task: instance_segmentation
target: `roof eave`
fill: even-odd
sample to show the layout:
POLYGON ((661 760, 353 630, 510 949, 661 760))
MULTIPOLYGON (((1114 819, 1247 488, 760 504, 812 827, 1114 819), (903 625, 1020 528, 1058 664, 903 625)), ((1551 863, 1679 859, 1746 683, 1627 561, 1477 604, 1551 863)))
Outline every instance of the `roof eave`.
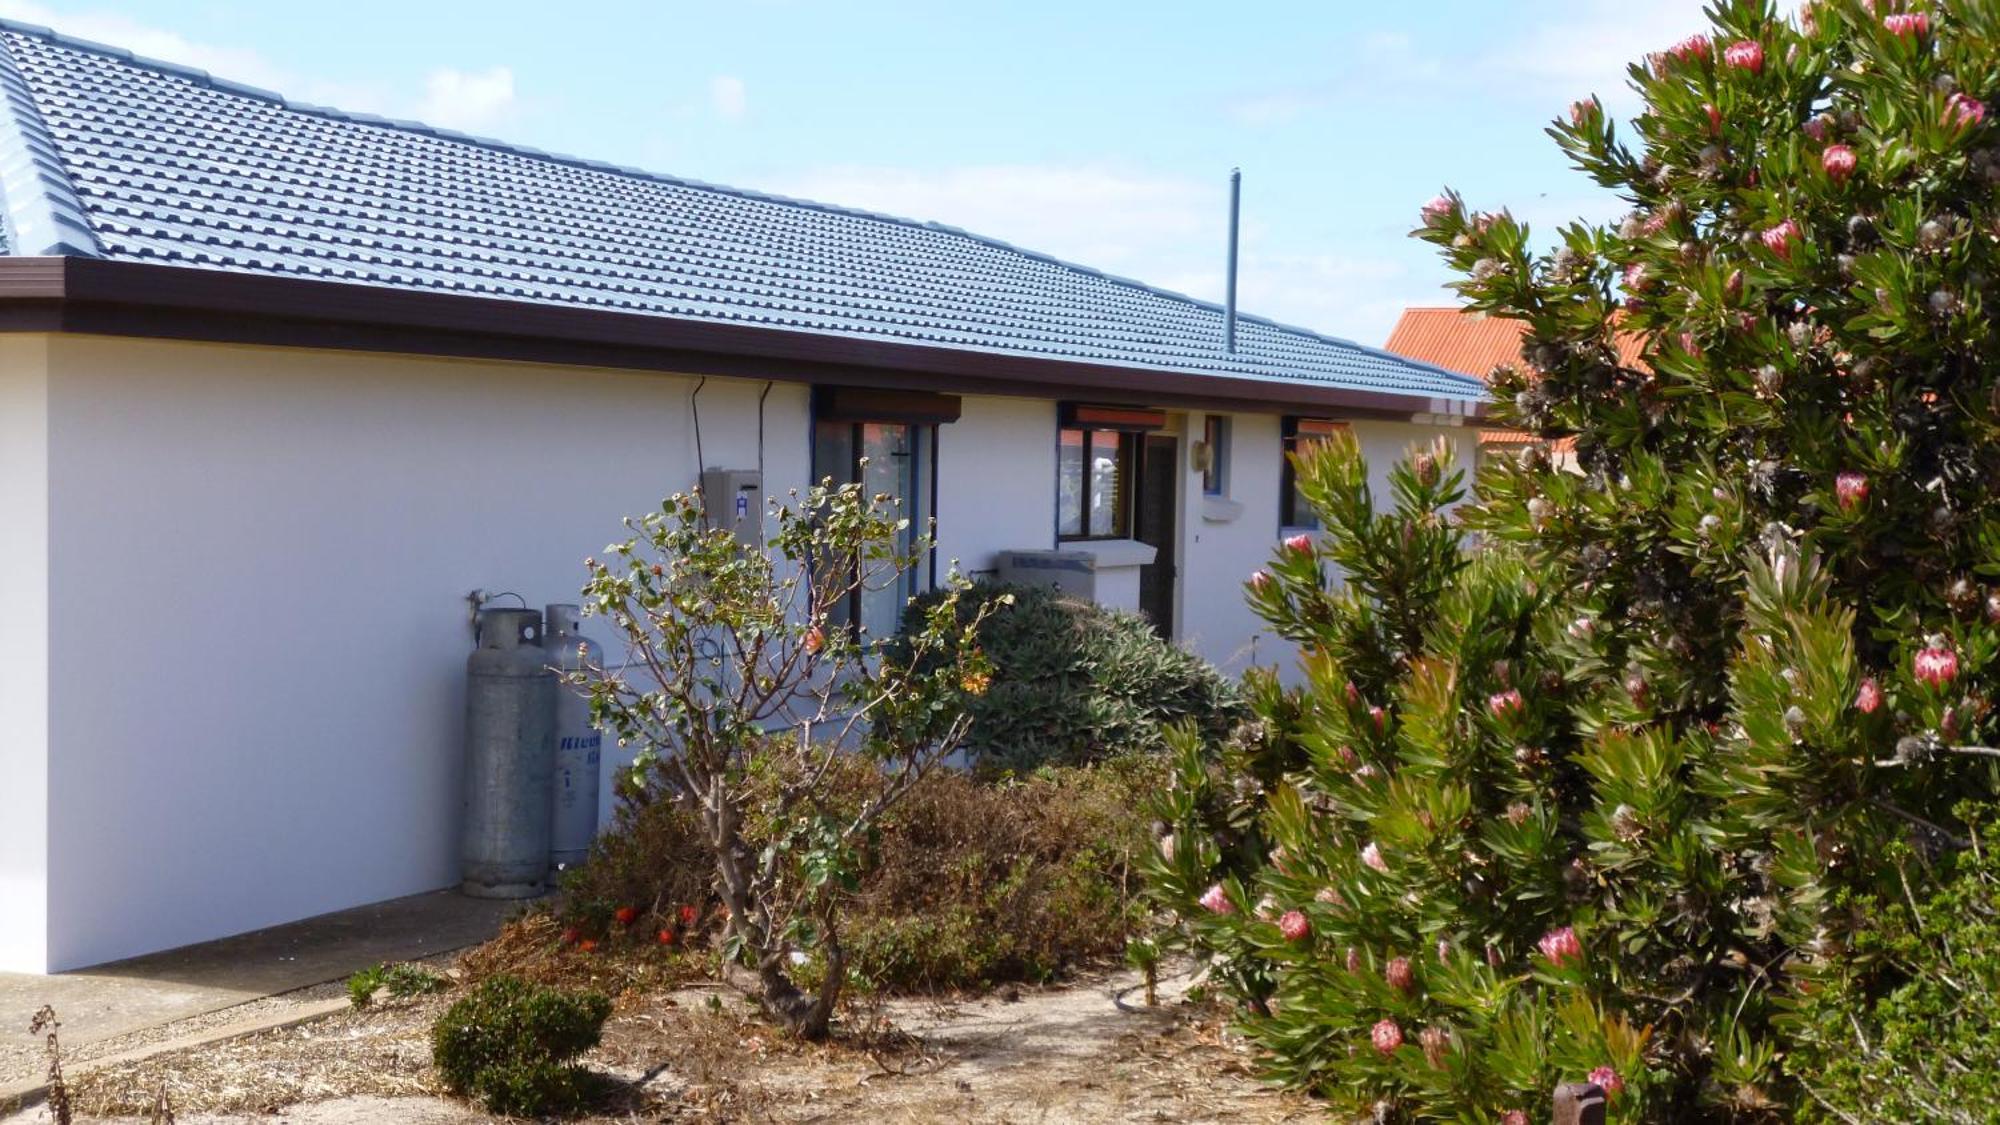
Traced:
POLYGON ((1336 417, 1417 419, 1439 424, 1476 421, 1485 411, 1481 401, 1139 367, 685 318, 179 266, 79 257, 0 258, 0 330, 30 330, 458 356, 798 381, 1199 407, 1318 413, 1336 417))

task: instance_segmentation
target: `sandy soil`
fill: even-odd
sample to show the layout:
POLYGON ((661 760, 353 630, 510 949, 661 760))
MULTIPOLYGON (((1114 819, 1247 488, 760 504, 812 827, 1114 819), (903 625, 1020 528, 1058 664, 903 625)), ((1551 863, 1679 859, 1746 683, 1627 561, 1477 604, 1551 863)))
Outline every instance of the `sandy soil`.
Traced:
MULTIPOLYGON (((1251 1125, 1320 1119, 1311 1103, 1270 1091, 1257 1083, 1214 1008, 1180 1001, 1185 978, 1164 983, 1160 1007, 1143 1007, 1135 974, 1119 973, 1046 989, 1013 989, 965 1002, 897 1001, 855 1013, 838 1042, 796 1045, 757 1021, 744 1000, 720 987, 624 997, 589 1065, 627 1082, 627 1092, 595 1122, 867 1122, 873 1125, 945 1121, 976 1123, 1242 1122, 1251 1125)), ((283 1122, 305 1125, 457 1125, 489 1119, 439 1095, 429 1071, 425 1029, 447 999, 424 999, 338 1015, 314 1024, 85 1075, 75 1090, 80 1120, 140 1122, 163 1090, 172 1101, 180 1125, 244 1125, 283 1122)), ((45 1120, 43 1111, 31 1111, 5 1123, 45 1120)))

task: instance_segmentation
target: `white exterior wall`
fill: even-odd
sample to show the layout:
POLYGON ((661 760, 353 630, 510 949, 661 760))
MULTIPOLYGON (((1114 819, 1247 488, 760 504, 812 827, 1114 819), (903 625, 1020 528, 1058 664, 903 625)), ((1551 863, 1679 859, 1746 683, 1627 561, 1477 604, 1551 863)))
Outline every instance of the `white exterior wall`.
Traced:
MULTIPOLYGON (((1289 676, 1296 671, 1295 645, 1266 631, 1244 598, 1243 587, 1251 573, 1265 566, 1281 539, 1297 530, 1279 527, 1283 460, 1282 419, 1277 415, 1233 414, 1230 418, 1224 505, 1203 495, 1201 474, 1188 467, 1182 484, 1181 559, 1178 637, 1190 648, 1227 672, 1239 673, 1252 664, 1276 665, 1289 676)), ((1431 442, 1441 435, 1451 441, 1469 485, 1475 463, 1476 431, 1464 427, 1447 428, 1396 422, 1362 420, 1351 426, 1369 466, 1370 489, 1379 507, 1393 502, 1387 474, 1414 444, 1431 442)), ((1204 414, 1187 415, 1183 442, 1202 435, 1204 414)))
MULTIPOLYGON (((464 663, 470 646, 465 595, 472 588, 520 591, 532 605, 578 599, 583 558, 622 536, 620 520, 695 482, 697 467, 689 407, 693 379, 639 373, 317 351, 63 337, 51 341, 50 546, 49 967, 70 968, 451 884, 457 879, 464 663)), ((759 382, 708 379, 699 399, 703 444, 711 464, 754 468, 759 382)), ((808 392, 779 383, 765 402, 766 494, 806 483, 808 392)))
MULTIPOLYGON (((698 468, 689 399, 697 380, 673 375, 355 353, 78 337, 0 336, 0 518, 11 534, 0 577, 0 709, 12 736, 0 744, 0 815, 11 841, 0 853, 0 969, 69 969, 451 884, 457 879, 467 591, 518 590, 532 605, 577 599, 584 558, 624 535, 620 521, 695 483, 698 468)), ((1252 662, 1291 664, 1289 646, 1261 633, 1240 588, 1276 545, 1282 455, 1277 415, 1233 414, 1226 505, 1208 502, 1185 456, 1201 414, 1175 418, 1182 437, 1177 636, 1232 673, 1252 662)), ((960 422, 940 428, 937 479, 940 552, 970 572, 990 570, 998 550, 1055 545, 1055 402, 968 395, 960 422)), ((756 468, 760 382, 709 378, 699 394, 703 446, 712 467, 756 468)), ((766 495, 780 498, 810 477, 810 394, 805 386, 774 384, 762 411, 766 495)), ((1441 432, 1412 424, 1357 423, 1377 482, 1409 443, 1441 432)), ((1471 431, 1447 431, 1470 454, 1471 431)))
POLYGON ((961 571, 972 577, 992 577, 998 551, 1055 547, 1056 448, 1057 412, 1054 401, 965 396, 959 421, 938 428, 938 548, 943 561, 958 560, 961 571))
POLYGON ((0 971, 42 971, 48 964, 48 879, 49 833, 48 780, 49 686, 48 663, 49 515, 47 338, 40 336, 0 336, 0 527, 5 529, 4 549, 0 549, 0 732, 0 829, 6 836, 0 847, 0 971))
POLYGON ((1192 469, 1187 445, 1203 435, 1205 414, 1188 414, 1182 442, 1183 481, 1180 538, 1179 637, 1186 646, 1230 674, 1239 673, 1253 663, 1266 664, 1289 657, 1289 646, 1263 632, 1244 598, 1243 587, 1250 574, 1265 564, 1279 537, 1279 488, 1282 477, 1282 420, 1278 415, 1230 414, 1223 497, 1206 497, 1201 473, 1192 469))

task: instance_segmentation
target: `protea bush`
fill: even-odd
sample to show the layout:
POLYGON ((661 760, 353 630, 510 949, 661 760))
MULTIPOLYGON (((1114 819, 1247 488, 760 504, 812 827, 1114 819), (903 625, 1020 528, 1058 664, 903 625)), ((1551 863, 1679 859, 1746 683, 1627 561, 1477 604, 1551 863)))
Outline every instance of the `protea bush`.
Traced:
POLYGON ((1985 308, 2000 275, 2000 139, 1984 108, 2000 91, 2000 3, 1815 3, 1787 18, 1750 0, 1716 6, 1711 26, 1630 69, 1643 105, 1628 143, 1595 98, 1577 102, 1549 131, 1582 171, 1634 204, 1622 222, 1573 225, 1540 242, 1507 212, 1476 212, 1450 192, 1422 208, 1419 231, 1464 275, 1457 287, 1474 310, 1523 322, 1522 358, 1492 374, 1500 421, 1576 445, 1573 471, 1535 451, 1482 468, 1473 487, 1443 448, 1415 451, 1378 501, 1354 444, 1338 439, 1299 458, 1300 488, 1326 530, 1308 552, 1287 543, 1245 587, 1255 609, 1303 653, 1290 690, 1268 675, 1250 683, 1260 726, 1219 749, 1183 740, 1158 811, 1173 839, 1152 862, 1154 885, 1245 1009, 1244 1024, 1277 1079, 1320 1093, 1351 1117, 1384 1121, 1546 1120, 1554 1084, 1589 1078, 1608 1090, 1613 1121, 1756 1121, 1847 1114, 1825 1087, 1829 1027, 1879 1056, 1877 1002, 1910 996, 1911 959, 1886 956, 1880 934, 1940 923, 1918 907, 1967 853, 1996 790, 1995 653, 2000 647, 2000 354, 1985 308))

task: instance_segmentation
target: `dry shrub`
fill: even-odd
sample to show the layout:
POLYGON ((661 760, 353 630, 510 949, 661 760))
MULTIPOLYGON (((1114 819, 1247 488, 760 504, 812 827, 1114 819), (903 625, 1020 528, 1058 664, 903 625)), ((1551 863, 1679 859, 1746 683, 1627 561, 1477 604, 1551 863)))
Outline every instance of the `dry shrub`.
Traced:
MULTIPOLYGON (((1138 913, 1131 863, 1135 849, 1148 845, 1146 825, 1135 816, 1143 775, 1139 760, 1116 760, 1093 766, 1044 769, 1024 777, 985 781, 951 770, 928 776, 892 808, 869 840, 861 885, 842 918, 852 968, 860 981, 889 992, 956 990, 1010 981, 1044 981, 1076 965, 1118 955, 1138 913)), ((682 905, 701 904, 697 931, 677 936, 679 946, 702 944, 715 920, 708 884, 712 870, 694 821, 666 801, 627 803, 616 828, 597 843, 588 862, 566 879, 563 917, 518 923, 467 971, 476 976, 501 971, 574 987, 595 979, 581 971, 611 972, 612 952, 640 950, 660 928, 678 927, 682 905), (563 942, 564 931, 604 944, 589 957, 563 942), (636 906, 641 918, 628 928, 615 921, 619 906, 636 906)), ((856 758, 837 761, 831 790, 835 804, 863 800, 873 765, 856 758)))
POLYGON ((702 928, 684 920, 683 907, 696 906, 699 919, 707 920, 715 900, 710 888, 715 866, 696 821, 667 801, 650 799, 625 787, 614 827, 595 841, 586 863, 564 875, 565 920, 591 938, 603 937, 617 930, 616 912, 621 908, 636 908, 639 916, 632 928, 650 935, 665 927, 677 931, 702 928))
POLYGON ((507 923, 493 940, 466 952, 457 963, 463 982, 474 985, 499 976, 512 976, 536 984, 575 990, 596 990, 617 999, 657 989, 668 989, 712 975, 712 957, 701 945, 660 946, 655 933, 636 926, 592 940, 588 946, 566 937, 572 928, 559 916, 539 909, 507 923))
POLYGON ((1044 981, 1078 965, 1119 954, 1139 914, 1131 860, 1150 840, 1145 823, 1134 815, 1142 777, 1136 762, 1124 760, 1083 767, 1045 769, 1025 777, 983 782, 957 772, 936 774, 906 796, 883 820, 859 894, 847 922, 851 962, 861 979, 887 991, 925 991, 973 988, 1008 981, 1044 981))

